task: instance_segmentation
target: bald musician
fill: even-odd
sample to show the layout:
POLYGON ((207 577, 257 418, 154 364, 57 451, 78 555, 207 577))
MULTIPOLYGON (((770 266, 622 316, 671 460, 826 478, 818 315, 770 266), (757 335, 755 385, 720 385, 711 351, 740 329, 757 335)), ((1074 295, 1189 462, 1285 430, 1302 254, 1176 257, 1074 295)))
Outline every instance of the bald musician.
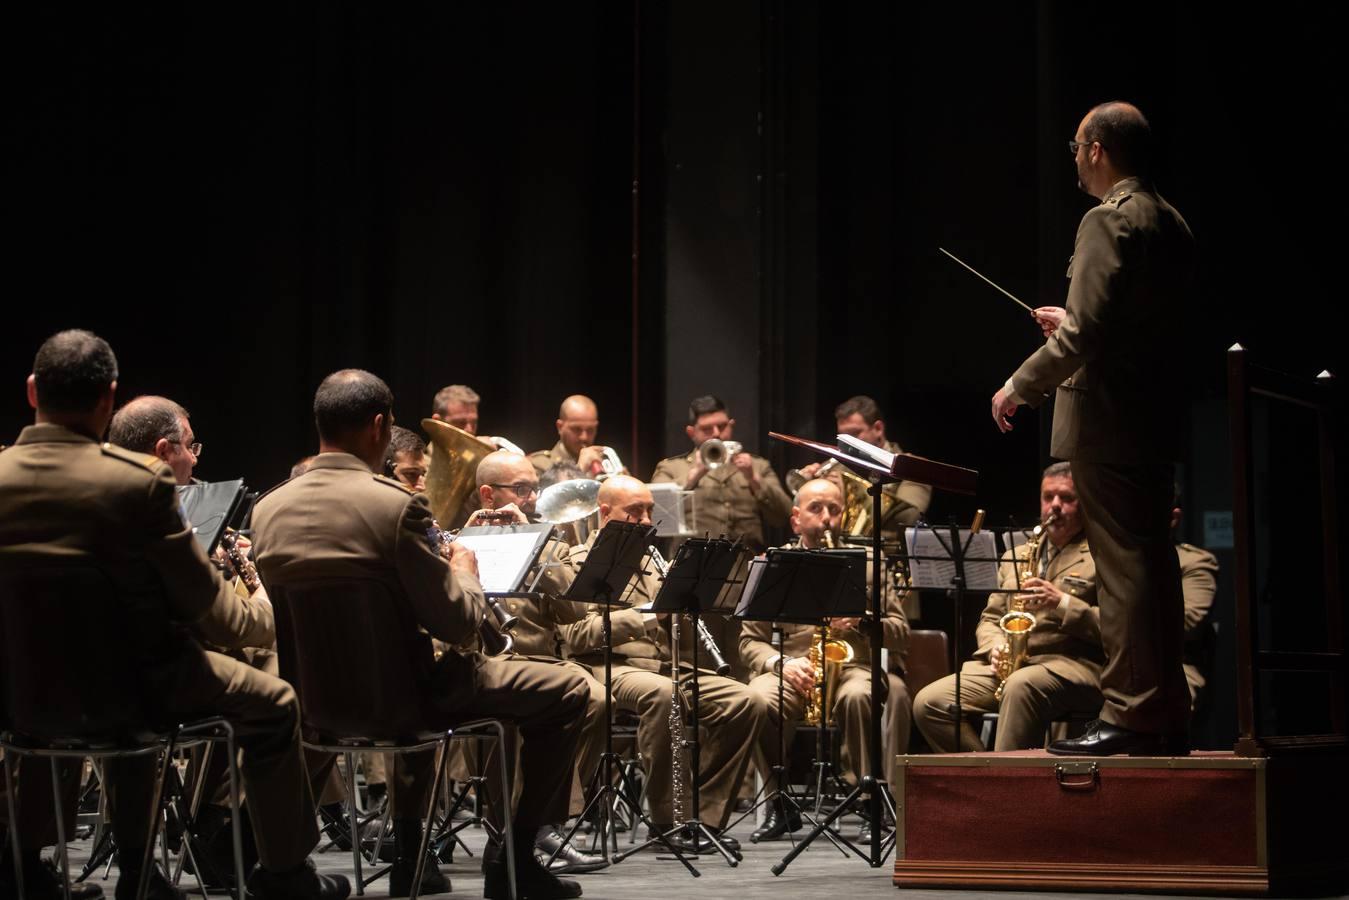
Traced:
POLYGON ((578 466, 589 478, 601 472, 600 466, 604 448, 595 444, 599 423, 597 406, 593 400, 583 394, 570 395, 562 401, 555 425, 559 436, 558 442, 549 450, 540 450, 530 454, 528 458, 540 475, 556 464, 567 463, 578 466))

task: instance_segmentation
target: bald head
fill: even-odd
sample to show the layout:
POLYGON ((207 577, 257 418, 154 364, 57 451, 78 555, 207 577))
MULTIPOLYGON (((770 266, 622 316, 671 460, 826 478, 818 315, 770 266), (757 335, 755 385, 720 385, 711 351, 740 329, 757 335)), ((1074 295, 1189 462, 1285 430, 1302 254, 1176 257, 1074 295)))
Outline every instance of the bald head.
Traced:
POLYGON ((532 475, 534 471, 533 466, 526 457, 512 451, 500 450, 492 453, 483 458, 476 471, 476 485, 480 487, 496 483, 510 483, 518 480, 518 476, 527 468, 532 475))
POLYGON ((803 484, 797 493, 790 520, 794 532, 800 536, 802 545, 811 549, 821 546, 824 530, 838 532, 843 511, 843 492, 834 481, 826 479, 814 479, 803 484))
POLYGON ((514 503, 528 518, 533 516, 537 499, 538 475, 532 463, 523 455, 510 451, 500 450, 487 455, 480 463, 475 477, 480 505, 484 509, 499 509, 514 503))
POLYGON ((578 457, 581 450, 594 444, 598 427, 598 414, 596 404, 589 397, 577 394, 566 397, 560 407, 556 427, 561 441, 569 454, 574 457, 578 457))
POLYGON ((1133 176, 1148 177, 1151 168, 1152 140, 1150 125, 1141 111, 1135 105, 1122 101, 1111 101, 1094 106, 1081 121, 1074 139, 1080 146, 1074 153, 1080 188, 1102 200, 1111 187, 1122 179, 1133 176))
POLYGON ((649 525, 654 502, 649 486, 637 479, 626 475, 613 475, 603 482, 598 493, 598 499, 602 524, 611 521, 623 521, 649 525))

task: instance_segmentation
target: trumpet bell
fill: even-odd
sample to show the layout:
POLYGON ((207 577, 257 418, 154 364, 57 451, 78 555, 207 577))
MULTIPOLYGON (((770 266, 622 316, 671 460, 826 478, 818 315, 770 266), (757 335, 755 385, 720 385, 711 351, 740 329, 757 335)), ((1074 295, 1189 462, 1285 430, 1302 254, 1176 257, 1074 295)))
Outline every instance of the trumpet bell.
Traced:
POLYGON ((743 451, 743 445, 735 441, 725 441, 715 438, 711 438, 701 444, 698 453, 700 461, 710 470, 714 470, 726 464, 733 457, 743 451))
POLYGON ((475 478, 478 465, 485 456, 496 451, 496 447, 457 427, 438 419, 426 418, 421 420, 421 425, 434 449, 427 472, 425 490, 434 516, 438 521, 450 523, 476 487, 475 478))

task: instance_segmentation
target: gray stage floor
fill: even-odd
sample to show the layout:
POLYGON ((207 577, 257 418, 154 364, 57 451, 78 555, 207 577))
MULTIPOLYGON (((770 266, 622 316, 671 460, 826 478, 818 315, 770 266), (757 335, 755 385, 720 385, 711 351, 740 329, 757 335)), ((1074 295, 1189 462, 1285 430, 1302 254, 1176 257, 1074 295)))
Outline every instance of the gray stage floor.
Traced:
MULTIPOLYGON (((577 877, 583 886, 585 897, 597 900, 667 900, 692 896, 741 900, 815 898, 823 900, 903 897, 907 900, 972 900, 976 898, 1049 898, 1061 900, 1074 894, 1065 893, 909 890, 901 892, 890 883, 890 865, 874 869, 855 857, 845 857, 826 842, 817 842, 793 862, 781 876, 774 876, 770 869, 791 847, 787 841, 753 845, 746 838, 753 825, 748 821, 735 831, 743 844, 744 860, 733 870, 719 858, 702 857, 694 861, 702 876, 693 879, 678 862, 648 850, 602 872, 577 877)), ((452 882, 454 896, 481 897, 482 881, 477 859, 459 854, 453 864, 441 866, 452 882)), ((351 855, 331 851, 315 856, 321 871, 351 875, 351 855)), ((72 862, 78 866, 88 857, 89 841, 80 841, 72 847, 72 862)), ((367 887, 366 896, 376 900, 387 897, 387 881, 382 879, 367 887)), ((475 854, 479 853, 485 838, 480 830, 465 831, 466 841, 475 854)), ((115 866, 104 886, 105 896, 111 899, 117 875, 115 866)), ((1159 895, 1094 895, 1083 896, 1147 897, 1157 900, 1159 895)), ((191 875, 183 876, 183 888, 196 887, 191 875)), ((849 826, 845 834, 855 833, 855 826, 849 826)))

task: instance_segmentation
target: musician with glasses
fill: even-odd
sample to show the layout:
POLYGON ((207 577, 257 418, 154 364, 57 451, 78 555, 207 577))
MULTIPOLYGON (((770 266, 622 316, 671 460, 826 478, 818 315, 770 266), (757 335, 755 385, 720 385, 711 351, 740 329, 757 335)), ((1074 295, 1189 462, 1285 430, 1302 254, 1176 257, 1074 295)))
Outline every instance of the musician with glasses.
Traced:
MULTIPOLYGON (((1032 571, 1025 572, 1028 543, 1005 555, 999 569, 1000 592, 991 594, 976 629, 977 650, 961 669, 961 696, 963 713, 998 712, 995 751, 1042 748, 1049 723, 1071 713, 1095 714, 1103 702, 1098 683, 1104 656, 1101 644, 1101 612, 1097 604, 1096 567, 1084 533, 1083 516, 1069 463, 1055 463, 1043 472, 1038 506, 1041 522, 1055 515, 1043 538, 1032 571), (996 697, 999 680, 995 672, 1004 654, 1005 637, 999 623, 1016 598, 1037 620, 1028 640, 1028 658, 1007 678, 1001 702, 996 697)), ((959 747, 954 742, 955 675, 949 675, 923 688, 914 699, 914 721, 931 747, 939 753, 986 749, 968 720, 962 722, 959 747)))
MULTIPOLYGON (((752 621, 744 623, 739 648, 744 664, 753 677, 749 687, 762 696, 770 711, 769 725, 762 730, 756 759, 766 779, 769 765, 778 759, 781 737, 775 723, 784 721, 789 752, 795 730, 817 688, 817 673, 809 656, 818 633, 818 626, 783 622, 783 648, 780 653, 771 643, 772 622, 752 621), (784 709, 779 717, 778 672, 782 672, 784 709)), ((870 774, 869 725, 872 713, 870 643, 861 630, 859 617, 831 619, 830 638, 849 644, 853 657, 840 671, 828 720, 842 732, 842 754, 836 772, 850 784, 856 784, 858 774, 870 774)), ((843 511, 843 496, 837 484, 824 478, 807 481, 798 492, 789 521, 798 538, 784 549, 820 550, 829 547, 831 536, 837 535, 843 511)), ((896 660, 896 669, 902 672, 902 661, 908 645, 909 626, 903 610, 903 601, 891 578, 882 579, 882 645, 896 660)), ((910 698, 901 678, 882 680, 887 687, 885 702, 895 706, 893 719, 896 747, 907 748, 910 725, 910 698)), ((776 803, 752 838, 756 841, 775 839, 802 826, 798 817, 776 803)), ((869 561, 865 570, 868 588, 872 573, 869 561)))
MULTIPOLYGON (((673 783, 670 723, 672 697, 670 635, 666 625, 656 615, 631 608, 616 608, 611 611, 613 701, 616 707, 639 715, 637 742, 646 775, 646 793, 655 827, 662 832, 673 826, 673 783)), ((712 830, 726 827, 748 768, 756 740, 766 720, 767 709, 762 697, 739 682, 704 668, 699 673, 699 712, 703 734, 701 749, 700 818, 712 830)), ((649 487, 631 476, 615 475, 604 481, 599 493, 601 528, 611 520, 650 525, 654 502, 649 487)), ((593 605, 582 621, 563 629, 574 658, 591 666, 598 681, 604 674, 604 639, 602 610, 593 605)), ((650 561, 633 580, 621 600, 630 607, 650 604, 661 584, 650 561)), ((681 628, 681 660, 686 677, 691 668, 694 635, 691 625, 681 628)), ((571 549, 570 561, 577 570, 587 559, 599 531, 594 532, 588 541, 571 549)), ((704 838, 696 843, 685 834, 677 840, 682 849, 704 851, 711 849, 704 838)), ((700 664, 709 665, 709 654, 700 647, 700 664)), ((725 834, 721 838, 733 847, 739 846, 725 834)), ((682 703, 689 703, 687 692, 682 692, 682 703)))

